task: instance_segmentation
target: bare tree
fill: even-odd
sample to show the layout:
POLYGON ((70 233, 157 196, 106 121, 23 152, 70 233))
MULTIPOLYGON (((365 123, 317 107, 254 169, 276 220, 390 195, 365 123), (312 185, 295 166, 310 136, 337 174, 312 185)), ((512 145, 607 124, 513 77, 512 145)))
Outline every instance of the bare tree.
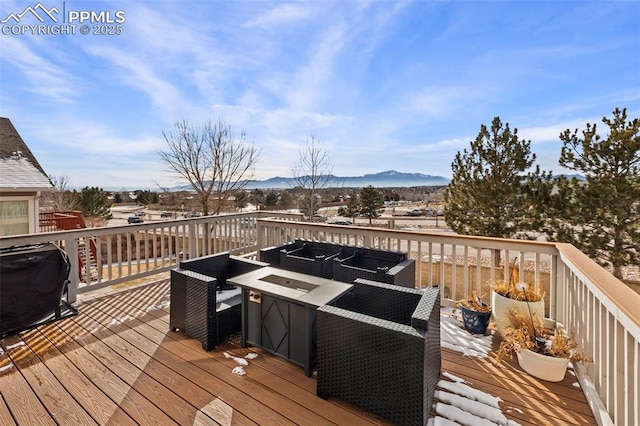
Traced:
POLYGON ((71 211, 77 209, 78 205, 77 201, 74 197, 69 185, 70 180, 69 176, 63 174, 61 175, 49 175, 50 180, 54 186, 54 190, 43 194, 43 204, 47 204, 53 211, 58 212, 71 211))
POLYGON ((300 163, 292 167, 292 175, 297 186, 304 190, 299 205, 301 211, 310 222, 318 210, 317 190, 327 186, 332 178, 331 174, 332 168, 329 153, 312 135, 306 146, 300 150, 299 155, 300 163))
POLYGON ((198 196, 203 210, 204 215, 219 213, 226 204, 230 196, 245 186, 247 180, 253 176, 253 170, 259 158, 260 151, 245 141, 246 134, 242 132, 236 137, 229 125, 220 120, 215 123, 208 122, 201 126, 195 126, 184 120, 174 124, 174 130, 163 134, 169 150, 159 152, 161 157, 168 165, 171 171, 188 181, 198 196))

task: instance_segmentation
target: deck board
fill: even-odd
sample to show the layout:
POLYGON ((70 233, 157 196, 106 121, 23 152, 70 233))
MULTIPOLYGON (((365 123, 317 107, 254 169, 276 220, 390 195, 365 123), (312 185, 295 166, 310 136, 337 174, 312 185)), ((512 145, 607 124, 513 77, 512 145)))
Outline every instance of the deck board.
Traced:
POLYGON ((85 409, 62 384, 51 370, 42 361, 30 345, 37 344, 37 340, 32 337, 40 334, 36 329, 25 333, 24 340, 16 335, 10 336, 5 339, 8 347, 13 347, 9 355, 14 365, 18 368, 30 387, 56 423, 61 424, 81 424, 85 425, 96 424, 95 420, 91 417, 85 409), (21 343, 27 341, 26 345, 21 343))
MULTIPOLYGON (((169 331, 169 283, 164 281, 95 297, 87 295, 77 304, 80 314, 0 340, 0 424, 217 424, 226 425, 271 424, 293 424, 384 425, 388 423, 348 403, 332 398, 325 400, 315 396, 316 378, 305 376, 302 368, 257 348, 241 348, 237 335, 210 352, 203 351, 199 342, 181 333, 169 331), (225 352, 239 357, 253 351, 260 356, 249 361, 244 377, 230 373, 236 362, 225 357, 225 352)), ((442 349, 442 370, 463 378, 476 389, 502 398, 501 409, 507 418, 524 425, 553 424, 596 424, 583 394, 570 374, 559 384, 535 380, 520 370, 514 360, 498 366, 485 359, 469 358, 448 349, 442 349)))
POLYGON ((540 381, 529 376, 520 369, 515 361, 509 361, 496 367, 489 361, 462 357, 457 353, 447 349, 442 349, 443 363, 443 371, 449 371, 463 378, 472 384, 474 388, 490 394, 500 396, 503 400, 503 411, 511 410, 510 414, 513 419, 522 424, 576 424, 580 425, 595 424, 593 417, 581 391, 576 388, 567 388, 564 384, 569 378, 559 384, 540 381))
MULTIPOLYGON (((279 399, 284 396, 282 402, 278 400, 269 401, 270 405, 276 404, 281 412, 287 414, 291 406, 296 404, 311 407, 311 411, 298 408, 294 412, 287 415, 295 422, 312 422, 316 424, 324 424, 328 419, 330 423, 347 424, 353 424, 361 421, 361 417, 348 411, 335 411, 332 403, 319 399, 315 395, 315 380, 310 378, 301 381, 298 372, 292 369, 289 363, 273 363, 271 371, 261 367, 252 360, 247 370, 251 372, 251 378, 277 394, 279 399), (277 373, 290 376, 292 380, 288 381, 277 373), (302 390, 298 384, 302 383, 306 384, 302 390), (279 406, 284 401, 284 406, 279 406)), ((159 310, 135 311, 140 308, 138 302, 127 299, 124 303, 130 303, 129 307, 118 305, 119 309, 134 317, 142 315, 155 316, 155 320, 148 318, 144 321, 139 318, 132 320, 140 323, 134 327, 146 337, 156 335, 155 339, 166 338, 167 334, 178 342, 190 348, 197 357, 201 357, 203 353, 199 342, 189 338, 180 333, 168 332, 168 312, 159 310)), ((218 351, 207 354, 222 364, 216 371, 223 377, 229 377, 229 372, 236 364, 220 354, 226 349, 231 355, 244 356, 250 350, 221 344, 218 351)), ((262 392, 258 397, 262 398, 269 393, 262 392)), ((107 303, 118 304, 117 300, 113 299, 107 303)), ((261 356, 257 359, 267 358, 272 359, 279 358, 261 356)), ((259 352, 255 349, 251 348, 251 352, 259 352)), ((252 388, 258 387, 253 384, 252 388)), ((174 348, 178 345, 172 344, 174 348)))
POLYGON ((6 352, 9 340, 4 338, 3 347, 4 352, 0 357, 0 365, 2 369, 2 373, 0 373, 0 395, 3 401, 6 405, 8 414, 12 416, 12 421, 22 424, 30 424, 55 425, 54 421, 49 415, 44 406, 40 401, 24 377, 11 362, 9 356, 6 352))
POLYGON ((62 353, 61 348, 50 343, 45 334, 39 330, 32 330, 25 333, 25 337, 32 351, 62 385, 71 396, 87 413, 97 423, 104 424, 115 418, 119 419, 123 423, 131 423, 131 419, 123 413, 116 403, 107 396, 62 353))
POLYGON ((10 412, 7 404, 1 394, 0 396, 0 424, 7 426, 17 425, 16 424, 10 412))
POLYGON ((98 358, 93 353, 100 353, 101 346, 97 344, 98 341, 86 336, 78 340, 72 335, 66 333, 65 329, 77 328, 76 324, 59 324, 55 325, 51 324, 42 328, 42 332, 62 351, 71 363, 77 366, 79 370, 110 398, 134 423, 143 424, 170 420, 146 398, 122 379, 98 358))

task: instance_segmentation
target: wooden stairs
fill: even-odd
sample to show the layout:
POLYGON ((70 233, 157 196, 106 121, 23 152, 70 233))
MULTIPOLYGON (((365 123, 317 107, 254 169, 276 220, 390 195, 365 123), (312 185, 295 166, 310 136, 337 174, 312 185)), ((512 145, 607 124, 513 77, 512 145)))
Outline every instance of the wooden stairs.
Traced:
MULTIPOLYGON (((101 261, 99 262, 97 256, 97 246, 93 238, 78 238, 77 245, 79 264, 79 280, 87 283, 99 279, 101 261)), ((86 228, 86 223, 82 212, 78 211, 69 211, 65 212, 40 212, 40 232, 52 232, 66 230, 72 230, 86 228)))

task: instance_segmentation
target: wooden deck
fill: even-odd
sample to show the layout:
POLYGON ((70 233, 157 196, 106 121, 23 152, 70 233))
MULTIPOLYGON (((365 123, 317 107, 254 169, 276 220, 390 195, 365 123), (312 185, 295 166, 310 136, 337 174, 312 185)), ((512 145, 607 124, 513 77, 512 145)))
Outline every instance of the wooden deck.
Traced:
MULTIPOLYGON (((4 425, 167 424, 296 424, 308 425, 333 424, 347 425, 387 423, 357 408, 335 399, 324 400, 315 396, 316 379, 304 377, 302 368, 256 348, 241 348, 234 339, 210 352, 203 351, 199 342, 168 329, 169 285, 166 280, 157 284, 140 286, 105 296, 86 298, 78 303, 79 315, 0 340, 0 424, 4 425), (225 351, 240 357, 254 351, 260 356, 249 361, 245 376, 234 375, 231 371, 237 364, 223 355, 225 351)), ((462 357, 459 353, 444 349, 442 370, 467 380, 473 388, 502 398, 500 408, 507 418, 524 425, 559 424, 596 424, 575 379, 569 373, 563 382, 556 384, 539 381, 525 374, 513 363, 496 367, 487 360, 462 357)))

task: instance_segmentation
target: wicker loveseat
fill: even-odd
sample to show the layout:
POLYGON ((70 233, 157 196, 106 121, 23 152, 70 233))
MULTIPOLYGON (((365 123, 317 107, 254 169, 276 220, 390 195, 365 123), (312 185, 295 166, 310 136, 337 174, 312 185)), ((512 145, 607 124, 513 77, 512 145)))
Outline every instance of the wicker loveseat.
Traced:
POLYGON ((204 350, 209 351, 230 335, 241 330, 241 290, 227 284, 226 280, 231 277, 255 270, 268 264, 230 255, 227 251, 219 254, 211 255, 180 262, 179 268, 171 270, 170 329, 183 331, 189 336, 195 338, 201 342, 204 350))
POLYGON ((332 277, 336 280, 346 282, 352 282, 358 278, 361 278, 389 284, 411 288, 415 287, 415 261, 412 259, 408 259, 405 253, 385 250, 362 247, 345 247, 342 256, 334 260, 332 277))
POLYGON ((260 259, 276 267, 351 283, 358 278, 367 279, 411 288, 415 286, 415 260, 407 258, 406 253, 364 247, 352 246, 334 243, 298 239, 284 245, 265 248, 260 251, 260 259))
POLYGON ((332 261, 342 253, 343 245, 317 241, 297 239, 291 243, 280 246, 263 249, 260 253, 260 259, 269 263, 274 266, 293 271, 328 278, 332 277, 333 270, 332 261))
POLYGON ((333 270, 333 259, 337 258, 343 251, 343 246, 336 244, 312 241, 296 240, 295 247, 282 249, 280 252, 280 268, 327 278, 332 278, 333 270))
POLYGON ((317 308, 317 395, 323 398, 334 397, 347 401, 397 424, 415 425, 426 424, 441 367, 440 348, 440 298, 437 288, 422 290, 405 288, 357 278, 353 290, 331 304, 317 308))

